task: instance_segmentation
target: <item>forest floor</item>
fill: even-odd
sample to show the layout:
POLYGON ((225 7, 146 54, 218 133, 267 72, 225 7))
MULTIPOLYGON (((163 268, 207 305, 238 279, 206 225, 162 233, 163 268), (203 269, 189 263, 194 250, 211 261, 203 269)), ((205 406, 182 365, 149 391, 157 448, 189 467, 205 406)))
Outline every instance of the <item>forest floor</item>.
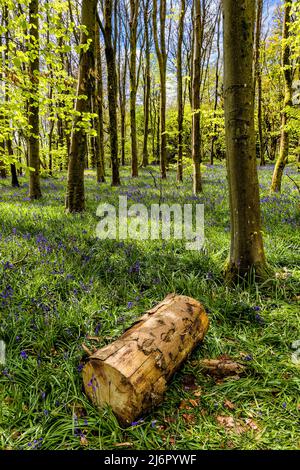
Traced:
MULTIPOLYGON (((299 317, 300 270, 299 196, 292 182, 285 175, 282 195, 269 196, 272 167, 259 169, 265 245, 268 259, 277 274, 263 285, 245 289, 241 287, 230 289, 224 283, 222 274, 229 247, 229 222, 228 197, 225 169, 220 166, 206 168, 204 175, 204 195, 197 198, 191 196, 191 179, 186 177, 183 184, 177 184, 174 170, 163 184, 162 196, 165 202, 192 203, 205 202, 205 248, 199 252, 187 251, 182 241, 103 241, 95 238, 96 208, 100 202, 118 203, 118 194, 127 195, 130 201, 150 204, 159 200, 159 190, 154 187, 153 177, 144 169, 134 182, 129 176, 129 168, 122 170, 122 188, 111 188, 109 183, 97 186, 93 172, 86 172, 87 212, 82 215, 66 215, 64 211, 65 175, 42 180, 43 198, 37 202, 28 201, 28 178, 21 178, 22 188, 11 189, 8 182, 0 181, 1 224, 0 229, 0 336, 7 344, 6 366, 0 366, 0 449, 115 449, 123 445, 122 449, 297 449, 300 445, 298 422, 299 414, 299 367, 292 362, 292 342, 300 340, 299 317), (140 314, 160 301, 170 292, 189 295, 203 302, 210 318, 210 327, 203 343, 175 375, 160 406, 127 429, 120 427, 110 410, 97 411, 89 402, 83 392, 81 370, 86 356, 81 346, 84 341, 90 348, 104 346, 120 335, 140 314), (225 355, 243 364, 245 368, 244 374, 216 379, 203 372, 199 361, 203 358, 217 358, 225 355), (99 341, 87 340, 88 335, 99 337, 99 341)), ((291 167, 287 172, 297 174, 291 167)))

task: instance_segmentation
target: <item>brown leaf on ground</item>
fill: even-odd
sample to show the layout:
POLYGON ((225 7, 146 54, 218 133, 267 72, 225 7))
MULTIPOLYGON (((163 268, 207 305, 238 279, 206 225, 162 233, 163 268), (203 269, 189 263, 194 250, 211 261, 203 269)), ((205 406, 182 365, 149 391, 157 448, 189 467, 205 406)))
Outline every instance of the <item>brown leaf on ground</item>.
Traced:
POLYGON ((172 417, 165 417, 164 420, 164 422, 169 423, 174 423, 176 422, 176 418, 172 417))
POLYGON ((235 409, 235 405, 229 400, 226 399, 224 403, 224 407, 230 410, 234 410, 235 409))
POLYGON ((190 405, 189 404, 188 400, 182 400, 179 406, 180 411, 181 410, 183 409, 187 410, 191 410, 192 409, 190 405))
POLYGON ((88 441, 86 437, 87 436, 82 435, 80 438, 80 443, 82 446, 86 446, 88 445, 88 441))
POLYGON ((198 389, 194 391, 193 390, 193 395, 196 397, 200 397, 202 394, 202 390, 199 386, 198 389))
POLYGON ((117 447, 132 447, 133 445, 133 443, 131 442, 124 442, 120 443, 114 443, 114 446, 117 447))
POLYGON ((21 432, 15 429, 12 432, 11 437, 10 435, 11 439, 15 440, 19 438, 21 436, 21 432))
POLYGON ((245 368, 243 365, 231 359, 227 359, 221 358, 223 359, 204 359, 200 361, 200 364, 205 371, 209 374, 218 377, 234 376, 238 376, 244 372, 245 368))
POLYGON ((247 430, 240 421, 236 419, 231 416, 223 416, 221 415, 216 417, 217 423, 228 431, 231 431, 237 434, 241 434, 247 431, 247 430))
POLYGON ((250 418, 246 418, 245 421, 246 425, 250 428, 254 430, 259 430, 259 428, 257 424, 254 420, 250 418))
POLYGON ((185 422, 189 424, 195 424, 196 420, 194 415, 186 413, 185 412, 182 416, 185 422))
POLYGON ((188 401, 190 405, 194 408, 199 406, 199 400, 193 399, 189 399, 188 401))

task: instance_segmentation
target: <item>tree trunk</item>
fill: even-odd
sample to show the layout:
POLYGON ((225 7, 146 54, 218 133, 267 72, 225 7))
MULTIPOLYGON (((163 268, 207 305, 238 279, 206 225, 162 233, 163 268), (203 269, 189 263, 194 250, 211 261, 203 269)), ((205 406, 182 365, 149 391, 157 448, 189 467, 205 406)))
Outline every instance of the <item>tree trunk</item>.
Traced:
POLYGON ((148 148, 149 126, 149 113, 150 99, 151 81, 150 58, 150 49, 149 26, 148 24, 149 20, 149 4, 150 0, 146 0, 144 3, 144 17, 145 39, 145 80, 144 103, 144 137, 143 142, 142 165, 143 167, 147 167, 149 164, 148 148))
POLYGON ((257 98, 258 122, 259 144, 259 151, 260 165, 263 166, 265 165, 265 160, 264 155, 265 151, 263 139, 263 133, 262 110, 262 82, 261 59, 261 36, 262 26, 263 4, 263 0, 257 0, 256 26, 255 45, 255 90, 257 87, 257 98))
POLYGON ((106 404, 110 405, 113 411, 122 424, 128 425, 153 406, 161 402, 168 382, 176 371, 191 352, 203 339, 210 323, 202 305, 192 298, 171 294, 143 316, 115 342, 99 350, 91 356, 83 371, 83 379, 86 393, 93 402, 100 407, 106 404))
POLYGON ((280 151, 278 159, 276 163, 273 175, 271 189, 272 192, 281 192, 282 177, 283 175, 284 169, 288 161, 289 147, 289 131, 287 127, 289 120, 289 110, 292 106, 292 84, 293 80, 290 53, 291 55, 290 47, 288 40, 290 33, 291 10, 292 4, 285 1, 284 7, 284 11, 282 53, 282 64, 284 76, 285 89, 284 104, 284 108, 282 112, 281 125, 281 130, 280 151))
POLYGON ((195 195, 202 192, 201 171, 200 165, 201 163, 201 144, 200 121, 200 82, 201 60, 201 9, 200 0, 194 0, 193 19, 193 25, 194 27, 193 32, 194 38, 193 42, 194 46, 193 53, 193 62, 192 85, 192 148, 193 170, 193 192, 195 195))
POLYGON ((159 13, 160 25, 160 42, 158 37, 157 16, 157 0, 153 0, 153 32, 155 47, 159 65, 160 79, 160 119, 159 117, 160 125, 160 167, 162 180, 166 178, 167 148, 166 123, 166 73, 167 57, 165 35, 166 11, 166 0, 160 0, 160 9, 159 13))
POLYGON ((111 156, 112 178, 112 186, 120 186, 118 149, 118 132, 117 109, 117 78, 116 67, 115 50, 112 38, 112 24, 113 2, 112 0, 105 0, 104 5, 104 19, 105 23, 104 28, 101 23, 100 23, 105 43, 105 52, 107 67, 107 89, 109 113, 109 124, 110 146, 111 156))
POLYGON ((97 23, 95 30, 95 46, 96 68, 96 82, 94 102, 95 104, 95 111, 98 115, 97 124, 97 135, 95 138, 96 168, 97 178, 97 183, 105 182, 105 163, 104 140, 103 111, 103 87, 102 66, 102 62, 100 42, 100 31, 97 23))
POLYGON ((30 39, 29 48, 31 57, 29 67, 29 72, 31 84, 30 89, 30 94, 28 102, 28 121, 30 130, 29 145, 29 166, 34 170, 30 171, 29 188, 29 197, 32 199, 39 199, 42 195, 40 185, 40 154, 39 131, 39 15, 39 4, 38 0, 30 0, 29 7, 30 39))
POLYGON ((238 4, 235 0, 224 0, 223 4, 224 22, 224 85, 225 107, 225 124, 231 222, 231 241, 230 258, 226 273, 229 280, 236 281, 241 277, 250 280, 255 276, 258 280, 266 275, 267 270, 262 237, 258 178, 256 160, 254 118, 253 48, 254 39, 255 3, 251 0, 244 0, 242 4, 238 4))
MULTIPOLYGON (((6 4, 4 7, 5 38, 6 47, 4 51, 4 65, 6 82, 5 85, 5 103, 9 104, 9 95, 8 91, 9 83, 9 79, 8 74, 9 76, 10 65, 8 60, 9 42, 9 29, 8 12, 8 8, 6 4)), ((7 128, 9 131, 8 136, 6 139, 6 145, 9 157, 13 159, 14 155, 12 144, 12 136, 11 138, 12 133, 9 116, 6 123, 7 128)), ((15 163, 10 163, 11 177, 11 183, 12 187, 20 187, 19 183, 15 163)))
POLYGON ((178 146, 177 177, 177 181, 182 182, 183 180, 183 120, 184 116, 183 93, 182 64, 182 47, 184 27, 185 7, 186 9, 185 0, 181 0, 180 8, 179 27, 178 33, 177 54, 177 102, 178 124, 178 146))
MULTIPOLYGON (((219 84, 219 73, 220 51, 220 28, 221 18, 221 14, 220 12, 218 16, 217 37, 217 60, 216 65, 215 86, 214 108, 214 111, 213 118, 216 119, 216 113, 218 104, 219 84)), ((211 147, 210 164, 212 165, 214 164, 215 148, 215 142, 217 139, 217 133, 218 127, 216 123, 214 125, 213 137, 212 138, 211 147)))
MULTIPOLYGON (((118 34, 119 40, 118 56, 119 86, 119 101, 121 126, 121 165, 125 167, 125 155, 126 133, 126 94, 127 74, 128 52, 128 35, 126 30, 126 34, 118 34)), ((122 26, 122 13, 123 12, 119 11, 119 28, 121 32, 122 26)))
POLYGON ((95 24, 97 0, 83 0, 82 5, 82 9, 81 24, 86 27, 81 32, 80 44, 85 47, 91 40, 88 49, 81 49, 80 55, 76 105, 74 106, 77 114, 74 119, 71 140, 68 173, 68 184, 66 200, 66 209, 71 213, 84 211, 85 207, 84 182, 84 175, 85 161, 87 153, 87 136, 83 124, 86 113, 90 112, 91 103, 91 99, 94 93, 95 81, 95 59, 94 52, 95 24), (86 99, 79 99, 80 95, 85 95, 86 99))
POLYGON ((137 31, 139 8, 139 0, 130 0, 130 115, 131 137, 132 170, 131 177, 138 177, 138 159, 137 146, 136 123, 136 106, 137 84, 136 64, 137 42, 137 31))

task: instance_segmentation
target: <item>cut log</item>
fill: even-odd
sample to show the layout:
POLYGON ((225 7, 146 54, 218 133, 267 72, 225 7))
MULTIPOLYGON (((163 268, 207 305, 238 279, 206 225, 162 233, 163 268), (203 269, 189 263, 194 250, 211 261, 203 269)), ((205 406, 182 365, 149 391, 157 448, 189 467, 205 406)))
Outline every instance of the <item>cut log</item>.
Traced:
POLYGON ((118 420, 124 425, 128 425, 149 409, 162 401, 167 383, 178 368, 191 352, 205 336, 209 323, 207 315, 202 305, 197 301, 189 297, 170 294, 160 303, 144 315, 116 341, 94 353, 89 359, 83 370, 83 376, 85 391, 94 404, 100 407, 107 404, 111 407, 118 420))

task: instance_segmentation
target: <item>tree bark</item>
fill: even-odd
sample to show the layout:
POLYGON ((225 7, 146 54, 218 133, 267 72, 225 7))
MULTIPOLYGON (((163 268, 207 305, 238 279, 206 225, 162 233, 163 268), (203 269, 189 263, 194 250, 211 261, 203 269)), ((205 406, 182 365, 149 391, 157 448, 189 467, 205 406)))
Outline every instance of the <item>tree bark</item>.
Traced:
POLYGON ((30 130, 29 145, 29 166, 34 170, 30 171, 29 186, 29 197, 32 199, 39 199, 42 195, 40 185, 40 164, 39 119, 39 16, 39 4, 38 0, 30 0, 29 7, 30 39, 29 44, 30 54, 29 73, 31 82, 30 91, 30 96, 28 102, 28 122, 30 130))
POLYGON ((262 26, 263 4, 263 0, 257 0, 256 26, 255 45, 255 90, 257 87, 257 110, 259 141, 259 151, 260 165, 263 166, 265 165, 265 156, 264 158, 265 151, 263 137, 263 131, 262 108, 262 82, 261 59, 261 36, 262 26))
POLYGON ((290 46, 288 42, 290 32, 291 10, 292 6, 291 2, 285 2, 284 7, 283 36, 282 34, 282 64, 284 76, 285 89, 284 102, 284 108, 282 112, 281 123, 281 131, 280 150, 278 159, 276 163, 273 175, 271 187, 271 192, 281 192, 282 177, 283 175, 284 169, 288 161, 289 147, 289 131, 287 128, 289 120, 289 110, 292 106, 292 84, 293 80, 290 53, 291 55, 290 46))
POLYGON ((104 5, 104 27, 100 21, 100 27, 104 36, 105 46, 105 52, 107 68, 107 92, 108 96, 109 118, 110 151, 111 153, 112 179, 112 186, 120 186, 119 166, 118 145, 118 132, 117 109, 117 84, 116 61, 116 53, 112 38, 112 24, 113 4, 113 0, 105 0, 104 5))
POLYGON ((138 160, 137 145, 136 122, 136 106, 137 84, 136 62, 137 46, 137 31, 139 8, 139 0, 130 0, 130 65, 129 69, 130 73, 130 116, 131 138, 131 148, 132 166, 132 170, 131 177, 138 177, 138 160))
POLYGON ((195 195, 202 192, 201 169, 200 167, 201 163, 201 144, 200 121, 200 85, 201 57, 201 7, 200 0, 194 0, 193 17, 193 37, 194 35, 193 44, 194 45, 193 52, 193 62, 192 85, 192 149, 193 171, 193 192, 195 195))
MULTIPOLYGON (((221 18, 221 14, 220 12, 218 16, 217 37, 217 59, 216 64, 215 85, 214 110, 214 112, 213 116, 215 120, 216 118, 216 113, 218 104, 219 84, 219 73, 220 51, 220 28, 221 18)), ((212 165, 214 164, 215 148, 215 142, 217 139, 217 133, 218 127, 216 123, 214 125, 213 137, 212 138, 211 147, 210 164, 212 165)))
POLYGON ((121 6, 119 3, 119 33, 118 37, 119 41, 118 54, 118 71, 119 77, 118 81, 119 87, 119 99, 121 136, 121 165, 125 167, 126 154, 125 156, 126 133, 126 93, 127 75, 128 53, 128 34, 126 30, 121 34, 122 26, 122 15, 121 6))
POLYGON ((95 104, 95 111, 98 115, 97 124, 97 135, 95 139, 96 164, 97 183, 105 182, 105 163, 104 140, 103 111, 103 87, 102 66, 102 62, 100 42, 100 32, 98 24, 96 24, 95 31, 95 46, 96 68, 96 82, 94 102, 95 104))
POLYGON ((183 180, 183 123, 184 115, 183 92, 182 65, 182 47, 184 27, 184 23, 185 11, 186 7, 185 0, 181 0, 180 7, 180 11, 178 31, 177 56, 177 109, 178 117, 177 115, 178 131, 178 142, 177 181, 182 182, 183 180))
POLYGON ((148 148, 149 126, 149 115, 150 99, 151 81, 150 58, 150 48, 149 25, 148 26, 149 18, 149 6, 150 0, 146 0, 144 3, 144 17, 145 39, 145 80, 144 103, 144 137, 143 142, 142 165, 143 167, 147 167, 149 164, 148 148))
POLYGON ((66 200, 66 209, 71 213, 84 211, 85 207, 84 182, 84 174, 85 162, 87 151, 87 140, 86 131, 84 128, 84 115, 91 111, 91 99, 94 93, 95 81, 95 66, 94 43, 97 0, 83 0, 82 4, 81 19, 81 24, 86 28, 81 31, 80 44, 85 47, 91 41, 88 48, 81 49, 80 56, 76 103, 75 108, 76 113, 73 124, 69 161, 68 174, 68 184, 66 200), (87 99, 79 99, 83 94, 87 99))
POLYGON ((110 405, 113 411, 122 424, 128 425, 151 407, 161 402, 168 382, 176 371, 191 352, 203 339, 207 331, 209 324, 208 318, 202 305, 192 298, 171 294, 143 316, 115 342, 99 350, 91 356, 83 371, 83 379, 86 393, 96 406, 101 407, 106 404, 110 405))
MULTIPOLYGON (((4 51, 4 65, 6 82, 5 85, 5 103, 9 104, 9 95, 8 90, 9 82, 9 78, 8 76, 10 67, 8 58, 9 42, 9 25, 8 10, 8 6, 5 4, 3 14, 4 12, 5 35, 5 39, 6 47, 4 51)), ((6 144, 7 150, 9 157, 13 159, 14 153, 12 143, 12 132, 9 117, 6 123, 8 134, 6 140, 6 144)), ((16 167, 15 163, 10 163, 11 177, 11 183, 12 187, 19 187, 19 184, 16 167)))
POLYGON ((158 60, 160 76, 160 152, 160 167, 162 180, 166 178, 167 148, 166 123, 166 72, 167 58, 165 34, 166 12, 166 0, 160 0, 159 18, 160 22, 160 42, 158 36, 157 13, 157 0, 153 0, 153 33, 156 52, 158 60))
POLYGON ((231 240, 230 257, 226 273, 229 280, 236 281, 241 277, 251 281, 255 277, 259 279, 266 276, 267 270, 262 237, 258 178, 256 160, 254 118, 253 48, 254 42, 255 2, 251 0, 244 0, 241 5, 234 0, 224 0, 223 4, 224 22, 224 84, 225 106, 225 124, 229 189, 231 224, 231 240))

